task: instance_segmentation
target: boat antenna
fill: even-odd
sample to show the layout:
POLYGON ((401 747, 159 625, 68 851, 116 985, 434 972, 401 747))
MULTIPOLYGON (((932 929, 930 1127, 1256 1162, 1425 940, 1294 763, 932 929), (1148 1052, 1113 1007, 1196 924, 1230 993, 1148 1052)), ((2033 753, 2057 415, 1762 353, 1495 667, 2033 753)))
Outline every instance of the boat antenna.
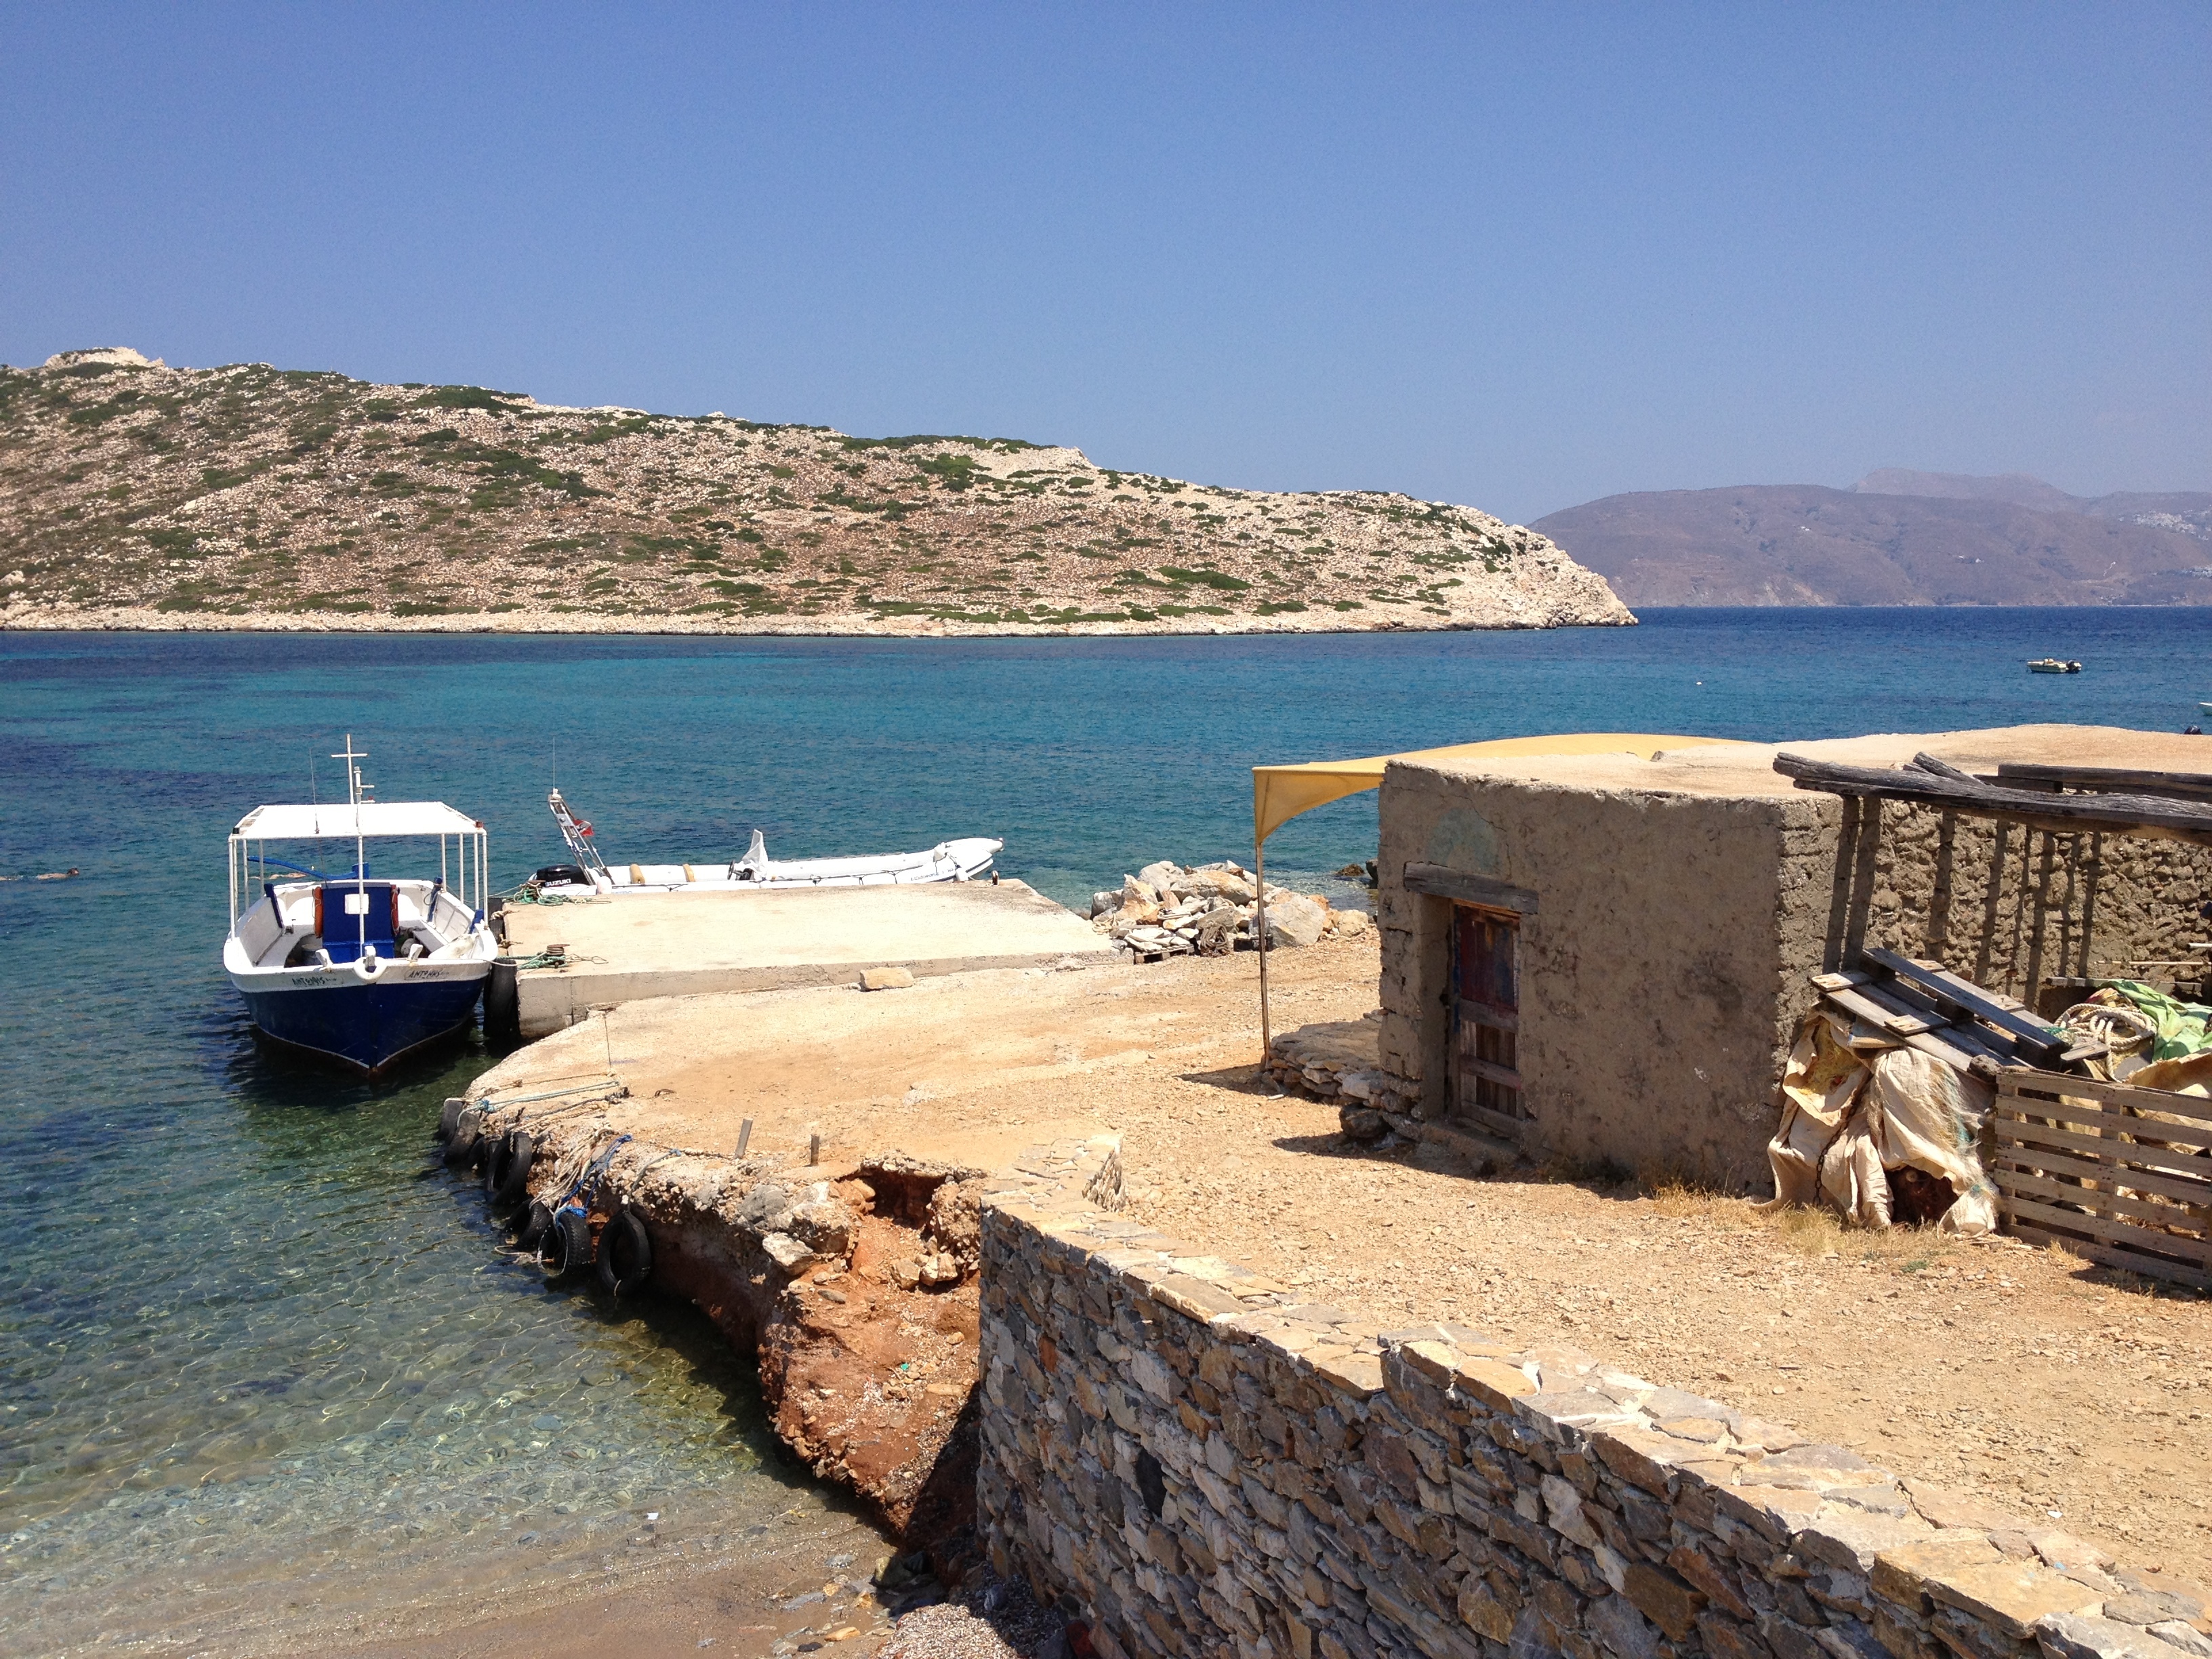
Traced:
POLYGON ((355 751, 352 747, 351 733, 346 733, 346 750, 331 757, 343 759, 347 764, 349 801, 352 807, 356 832, 356 891, 363 896, 357 917, 359 940, 362 955, 367 953, 366 926, 367 921, 365 837, 360 815, 362 788, 361 770, 356 763, 367 757, 368 751, 355 751))

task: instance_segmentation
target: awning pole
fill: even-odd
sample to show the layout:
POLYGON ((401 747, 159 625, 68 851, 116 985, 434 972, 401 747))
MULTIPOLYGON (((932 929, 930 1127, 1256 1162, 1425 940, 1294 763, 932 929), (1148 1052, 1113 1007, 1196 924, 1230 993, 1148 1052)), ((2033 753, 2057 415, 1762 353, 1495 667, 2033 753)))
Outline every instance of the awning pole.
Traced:
POLYGON ((1262 1073, 1273 1060, 1267 974, 1267 936, 1265 893, 1264 854, 1264 837, 1255 836, 1255 877, 1257 890, 1255 926, 1259 956, 1259 969, 1262 1036, 1262 1073))

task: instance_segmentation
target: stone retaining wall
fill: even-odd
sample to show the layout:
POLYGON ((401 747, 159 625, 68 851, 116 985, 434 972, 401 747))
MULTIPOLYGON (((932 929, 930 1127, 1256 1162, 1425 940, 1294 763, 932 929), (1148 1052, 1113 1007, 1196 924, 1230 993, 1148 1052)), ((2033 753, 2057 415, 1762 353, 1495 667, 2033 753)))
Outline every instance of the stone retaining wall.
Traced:
POLYGON ((1705 1654, 1721 1659, 2163 1659, 2212 1655, 2203 1602, 2172 1581, 2130 1571, 2069 1534, 1896 1479, 1854 1455, 1710 1401, 1641 1380, 1565 1347, 1516 1347, 1454 1324, 1383 1333, 1097 1205, 1119 1187, 1113 1142, 1072 1149, 988 1186, 982 1218, 980 1530, 994 1565, 1085 1621, 1100 1655, 1466 1659, 1662 1659, 1705 1654))

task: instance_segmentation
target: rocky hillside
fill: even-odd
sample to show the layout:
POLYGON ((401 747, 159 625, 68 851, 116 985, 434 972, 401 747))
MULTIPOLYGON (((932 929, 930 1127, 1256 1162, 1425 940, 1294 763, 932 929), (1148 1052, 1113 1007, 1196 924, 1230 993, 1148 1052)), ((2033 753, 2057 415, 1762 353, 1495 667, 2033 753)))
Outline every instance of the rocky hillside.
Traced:
POLYGON ((2212 544, 2212 492, 2119 492, 2099 497, 2075 496, 2030 475, 2011 474, 1990 477, 1923 472, 1905 469, 1881 469, 1851 485, 1852 492, 1938 498, 1997 501, 2045 510, 2065 512, 2178 532, 2212 544))
POLYGON ((469 386, 390 386, 258 365, 173 370, 120 349, 63 354, 40 368, 0 371, 0 625, 867 633, 1170 632, 1553 626, 1634 621, 1606 584, 1540 536, 1468 508, 1368 491, 1284 495, 1227 489, 1097 467, 1075 449, 969 437, 854 438, 824 428, 542 405, 524 395, 469 386))
POLYGON ((1545 517, 1534 526, 1607 579, 1628 604, 1646 605, 1806 605, 2212 604, 2212 495, 2072 496, 2026 476, 1981 479, 1894 470, 1871 475, 1850 490, 1793 484, 1614 495, 1545 517))

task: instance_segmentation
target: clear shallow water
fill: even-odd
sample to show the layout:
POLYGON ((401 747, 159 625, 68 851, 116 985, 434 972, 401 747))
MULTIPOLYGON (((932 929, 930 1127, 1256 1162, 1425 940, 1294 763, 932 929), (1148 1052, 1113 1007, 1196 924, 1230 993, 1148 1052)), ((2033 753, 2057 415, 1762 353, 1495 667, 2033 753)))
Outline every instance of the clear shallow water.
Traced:
MULTIPOLYGON (((922 846, 955 833, 1005 835, 1004 868, 1072 902, 1148 860, 1249 854, 1249 765, 1553 730, 1625 729, 1771 738, 2068 719, 2178 730, 2212 692, 2212 612, 1656 612, 1640 629, 1536 634, 1183 641, 908 642, 0 635, 0 874, 81 866, 75 882, 0 884, 0 1223, 13 1247, 0 1314, 0 1626, 23 1652, 195 1630, 237 1646, 246 1616, 316 1620, 452 1594, 465 1553, 472 1587, 729 1558, 822 1517, 823 1504, 773 1451, 744 1366, 686 1310, 611 1320, 497 1256, 475 1196, 426 1158, 438 1103, 487 1062, 469 1049, 372 1089, 255 1049, 219 970, 225 830, 247 807, 332 786, 338 736, 350 728, 386 799, 440 797, 487 819, 501 885, 562 855, 543 801, 557 743, 560 781, 616 857, 737 853, 756 823, 783 856, 922 846), (2023 660, 2050 653, 2086 660, 2081 677, 2029 677, 2023 660)), ((1372 796, 1299 818, 1270 842, 1271 870, 1320 872, 1373 854, 1372 796)))

